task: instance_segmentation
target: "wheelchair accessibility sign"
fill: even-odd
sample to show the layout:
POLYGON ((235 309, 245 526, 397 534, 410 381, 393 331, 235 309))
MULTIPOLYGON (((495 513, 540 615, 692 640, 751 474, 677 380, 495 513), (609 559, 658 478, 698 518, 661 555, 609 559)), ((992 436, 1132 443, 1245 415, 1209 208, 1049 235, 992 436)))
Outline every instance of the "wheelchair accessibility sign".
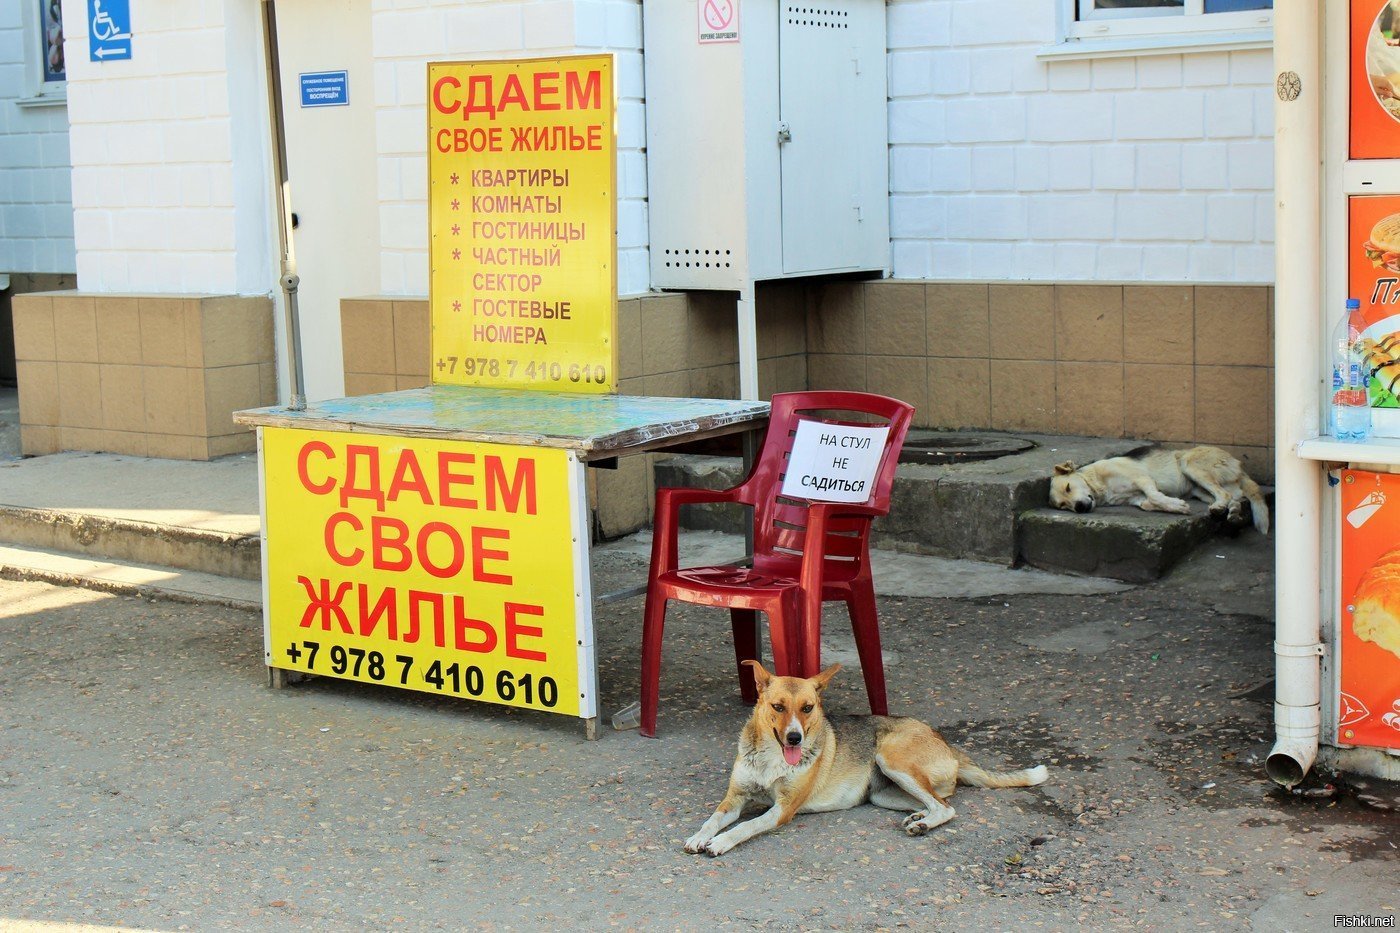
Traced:
POLYGON ((130 6, 130 0, 87 0, 90 61, 124 60, 132 58, 130 6))

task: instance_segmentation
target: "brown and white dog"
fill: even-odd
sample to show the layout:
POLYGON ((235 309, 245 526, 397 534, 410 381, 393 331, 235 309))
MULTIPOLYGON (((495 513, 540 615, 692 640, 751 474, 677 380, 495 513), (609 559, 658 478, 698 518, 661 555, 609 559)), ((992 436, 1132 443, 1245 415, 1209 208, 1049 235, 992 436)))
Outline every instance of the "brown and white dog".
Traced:
POLYGON ((1269 528, 1269 511, 1259 486, 1247 475, 1239 461, 1218 447, 1200 446, 1184 450, 1155 450, 1141 455, 1100 460, 1080 468, 1070 461, 1055 466, 1050 486, 1050 502, 1053 507, 1083 513, 1101 505, 1133 505, 1145 510, 1190 514, 1187 496, 1209 502, 1209 513, 1238 525, 1245 524, 1244 505, 1248 501, 1255 529, 1266 535, 1269 528))
POLYGON ((990 772, 976 766, 966 754, 949 746, 938 732, 914 718, 878 716, 827 718, 822 710, 821 693, 842 665, 833 665, 812 678, 774 677, 755 661, 744 661, 753 668, 760 694, 753 712, 741 734, 727 794, 715 812, 685 844, 686 852, 720 856, 740 843, 788 823, 798 813, 848 809, 866 801, 885 808, 912 812, 903 825, 909 836, 921 835, 953 818, 955 812, 947 802, 959 784, 983 787, 1027 787, 1045 782, 1048 775, 1044 765, 1007 773, 990 772), (734 827, 747 803, 759 801, 772 802, 765 812, 734 827))

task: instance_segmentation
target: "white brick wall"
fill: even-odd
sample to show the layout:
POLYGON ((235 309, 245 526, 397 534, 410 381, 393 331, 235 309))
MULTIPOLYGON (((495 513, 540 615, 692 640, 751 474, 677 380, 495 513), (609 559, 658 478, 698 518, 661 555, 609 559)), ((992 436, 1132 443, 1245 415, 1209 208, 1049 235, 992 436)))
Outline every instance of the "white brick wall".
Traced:
MULTIPOLYGON (((888 7, 892 256, 895 276, 946 279, 1272 281, 1271 57, 1264 50, 1044 63, 1034 53, 1055 39, 1055 0, 890 0, 888 7)), ((64 0, 69 48, 73 213, 61 209, 68 186, 60 110, 21 111, 0 99, 0 202, 7 205, 0 234, 0 266, 19 271, 31 257, 61 270, 64 244, 76 229, 76 267, 82 288, 107 291, 265 291, 273 287, 265 161, 239 147, 266 134, 247 95, 260 93, 260 62, 247 20, 252 0, 141 4, 135 59, 97 64, 87 61, 85 0, 64 0), (33 132, 40 121, 57 121, 53 132, 33 132)), ((644 99, 639 0, 375 0, 372 12, 382 290, 393 295, 427 293, 425 63, 439 58, 611 51, 618 57, 618 289, 624 296, 648 289, 644 99)), ((15 82, 15 2, 0 2, 0 95, 15 82)))
POLYGON ((444 3, 427 0, 375 0, 373 27, 378 144, 382 290, 388 294, 426 294, 428 287, 425 68, 428 61, 479 56, 536 56, 610 50, 615 54, 618 109, 618 290, 623 295, 645 292, 648 287, 645 140, 641 46, 641 9, 639 0, 495 0, 489 3, 444 3))
POLYGON ((74 225, 71 203, 67 112, 63 106, 21 107, 15 102, 32 94, 26 61, 28 55, 39 55, 38 37, 25 28, 20 4, 14 0, 0 1, 0 273, 71 273, 75 272, 74 225))
POLYGON ((267 124, 261 102, 263 59, 252 30, 257 5, 235 0, 210 0, 204 3, 133 4, 133 58, 127 61, 89 61, 85 0, 63 0, 72 156, 72 220, 76 235, 78 285, 81 289, 106 292, 266 293, 274 285, 275 266, 269 241, 269 192, 264 159, 267 124), (240 157, 235 159, 235 136, 240 138, 240 157))
POLYGON ((896 277, 952 279, 1273 282, 1271 54, 1267 51, 1220 52, 1042 63, 1035 53, 1056 40, 1057 0, 890 0, 888 10, 893 273, 896 277))

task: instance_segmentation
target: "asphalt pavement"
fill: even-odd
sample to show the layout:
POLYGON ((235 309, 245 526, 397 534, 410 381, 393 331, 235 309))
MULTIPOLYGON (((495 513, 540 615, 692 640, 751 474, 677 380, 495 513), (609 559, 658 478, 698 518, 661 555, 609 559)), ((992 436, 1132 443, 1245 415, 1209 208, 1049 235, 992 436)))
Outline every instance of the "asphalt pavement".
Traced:
MULTIPOLYGON (((589 743, 577 721, 326 679, 270 691, 261 662, 261 620, 253 613, 0 580, 0 929, 24 921, 171 930, 361 929, 652 929, 745 928, 1015 930, 1030 928, 1332 930, 1334 914, 1396 915, 1397 814, 1346 783, 1331 797, 1290 797, 1269 785, 1261 769, 1271 738, 1270 542, 1251 533, 1209 544, 1168 580, 1116 592, 882 597, 892 710, 926 718, 987 767, 1049 766, 1050 783, 1030 790, 959 789, 954 821, 920 839, 902 834, 899 814, 870 807, 804 816, 717 859, 684 854, 682 844, 721 798, 744 710, 738 698, 726 616, 710 609, 676 608, 667 622, 659 740, 611 730, 589 743)), ((636 697, 641 605, 637 598, 610 605, 597 618, 602 699, 610 711, 636 697)), ((626 545, 599 552, 595 569, 602 589, 637 580, 646 562, 626 545)), ((864 690, 854 670, 838 675, 827 701, 838 712, 862 712, 864 690)), ((843 637, 839 611, 826 616, 833 652, 843 637)))

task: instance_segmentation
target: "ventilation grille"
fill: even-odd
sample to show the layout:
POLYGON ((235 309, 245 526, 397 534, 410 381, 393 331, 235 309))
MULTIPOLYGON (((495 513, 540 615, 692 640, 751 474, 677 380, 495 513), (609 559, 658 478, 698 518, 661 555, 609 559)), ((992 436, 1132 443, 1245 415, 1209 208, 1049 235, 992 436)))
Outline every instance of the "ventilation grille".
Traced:
POLYGON ((731 267, 732 253, 731 249, 697 247, 697 248, 664 249, 664 267, 669 268, 703 268, 718 269, 731 267))
POLYGON ((789 5, 786 9, 787 23, 791 25, 808 26, 835 29, 849 29, 848 13, 845 11, 823 8, 802 7, 789 5))

